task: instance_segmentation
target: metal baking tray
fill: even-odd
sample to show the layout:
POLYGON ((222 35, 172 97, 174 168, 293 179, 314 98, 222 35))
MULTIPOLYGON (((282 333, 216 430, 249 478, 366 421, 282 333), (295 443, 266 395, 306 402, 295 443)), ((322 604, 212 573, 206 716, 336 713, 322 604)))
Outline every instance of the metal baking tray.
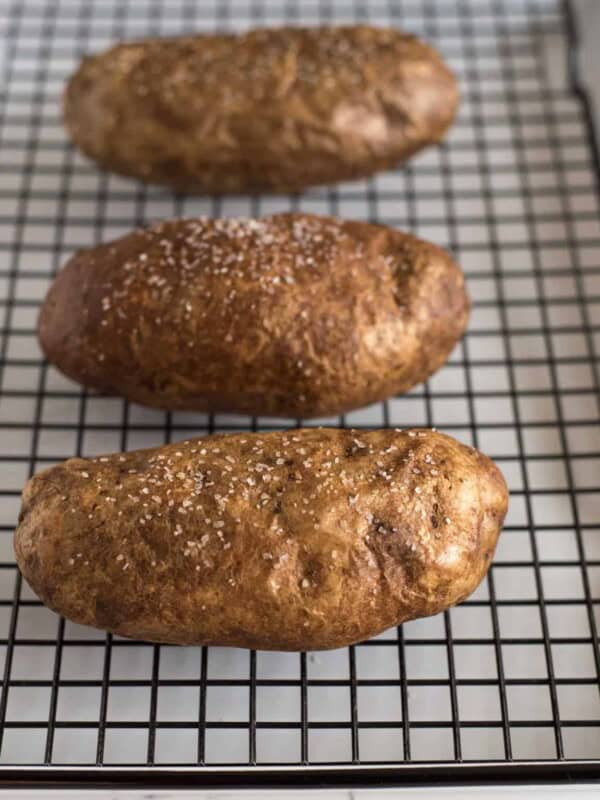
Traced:
POLYGON ((347 785, 600 778, 600 716, 598 622, 600 603, 600 431, 598 357, 600 329, 600 174, 589 103, 577 80, 575 23, 569 5, 552 0, 338 0, 162 0, 20 0, 0 0, 0 42, 5 54, 0 92, 0 712, 0 786, 37 785, 257 786, 347 785), (284 654, 208 648, 181 649, 128 641, 63 621, 42 606, 16 572, 11 543, 23 483, 32 473, 67 457, 148 446, 214 431, 285 428, 299 421, 158 412, 86 392, 60 375, 41 358, 35 334, 37 308, 55 272, 72 251, 120 235, 133 226, 173 215, 253 215, 292 208, 382 222, 410 230, 450 248, 464 267, 474 305, 469 331, 441 372, 405 396, 324 423, 360 427, 434 425, 494 456, 509 480, 513 499, 494 565, 476 595, 448 613, 404 625, 354 647, 326 653, 284 654), (100 172, 68 145, 60 120, 60 89, 81 55, 125 38, 197 30, 242 29, 250 26, 355 21, 399 25, 436 43, 460 77, 463 99, 460 117, 443 146, 430 149, 403 169, 295 196, 181 197, 100 172))

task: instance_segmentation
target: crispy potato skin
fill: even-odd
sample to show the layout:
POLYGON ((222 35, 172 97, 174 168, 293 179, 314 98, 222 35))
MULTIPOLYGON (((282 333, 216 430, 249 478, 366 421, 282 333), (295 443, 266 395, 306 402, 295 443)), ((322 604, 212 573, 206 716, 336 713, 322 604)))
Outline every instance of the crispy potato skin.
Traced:
POLYGON ((310 185, 363 177, 398 164, 425 146, 440 141, 455 116, 459 100, 456 80, 435 50, 415 38, 396 30, 361 26, 263 29, 239 35, 201 35, 152 39, 120 44, 98 55, 85 58, 67 85, 64 100, 64 122, 76 146, 107 169, 148 182, 168 185, 177 189, 217 193, 265 190, 298 191, 310 185))
POLYGON ((58 275, 45 300, 39 319, 40 344, 49 360, 71 378, 91 388, 120 394, 133 401, 160 408, 305 418, 335 415, 405 391, 425 379, 444 363, 467 324, 469 305, 461 270, 443 250, 404 233, 381 226, 302 214, 280 214, 258 220, 179 220, 136 231, 116 241, 76 254, 58 275))
POLYGON ((488 569, 507 508, 507 487, 499 470, 486 456, 435 431, 305 429, 265 434, 220 435, 152 449, 88 460, 72 459, 33 477, 25 488, 14 548, 24 577, 44 603, 71 620, 133 638, 183 644, 205 644, 281 650, 328 649, 360 641, 407 620, 434 614, 465 599, 478 585, 488 569))

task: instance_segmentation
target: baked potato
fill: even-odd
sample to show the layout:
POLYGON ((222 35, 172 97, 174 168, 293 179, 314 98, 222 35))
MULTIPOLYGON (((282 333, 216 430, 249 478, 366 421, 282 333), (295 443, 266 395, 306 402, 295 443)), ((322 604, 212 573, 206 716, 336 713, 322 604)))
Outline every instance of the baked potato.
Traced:
POLYGON ((66 86, 64 102, 65 124, 73 141, 84 153, 108 169, 152 183, 164 184, 178 189, 217 193, 268 190, 291 192, 312 185, 362 177, 396 165, 422 148, 441 139, 455 116, 459 98, 456 80, 435 50, 417 39, 397 30, 360 26, 263 29, 242 34, 194 35, 121 43, 105 52, 86 58, 66 86))
POLYGON ((404 621, 437 613, 465 599, 478 585, 488 569, 507 507, 507 489, 500 471, 487 457, 443 434, 429 430, 387 430, 303 429, 262 434, 218 435, 152 449, 85 460, 74 458, 40 473, 27 483, 15 543, 17 560, 24 577, 46 605, 71 620, 129 637, 161 642, 286 650, 333 649, 362 640, 404 621))
POLYGON ((40 344, 48 359, 67 375, 89 387, 122 395, 133 401, 160 408, 292 417, 332 416, 409 389, 426 378, 443 364, 466 326, 469 305, 461 271, 444 250, 398 231, 378 225, 287 212, 258 220, 200 219, 169 221, 75 255, 57 277, 43 305, 39 321, 40 344))

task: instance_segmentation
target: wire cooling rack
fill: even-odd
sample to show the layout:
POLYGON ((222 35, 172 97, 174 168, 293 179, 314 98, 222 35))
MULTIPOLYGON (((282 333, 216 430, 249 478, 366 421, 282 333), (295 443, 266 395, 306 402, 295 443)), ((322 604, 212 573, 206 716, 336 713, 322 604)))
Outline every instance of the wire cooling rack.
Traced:
POLYGON ((439 780, 600 777, 600 716, 598 622, 600 603, 600 441, 597 349, 600 335, 600 194, 588 107, 568 80, 569 9, 552 0, 374 0, 370 2, 123 0, 0 0, 0 41, 6 54, 0 100, 0 649, 0 784, 13 781, 216 785, 391 782, 439 780), (512 490, 511 507, 493 568, 475 595, 451 612, 402 626, 356 647, 318 654, 280 654, 221 649, 160 647, 113 637, 63 621, 42 606, 17 574, 11 544, 22 485, 32 473, 67 457, 148 446, 204 433, 297 424, 262 418, 160 413, 83 391, 42 361, 35 334, 37 308, 56 270, 75 249, 121 235, 135 225, 176 214, 253 215, 294 208, 376 221, 404 228, 451 248, 466 271, 474 305, 469 331, 447 365, 426 384, 408 394, 326 423, 357 426, 434 425, 485 451, 501 465, 512 490), (436 42, 460 77, 463 93, 461 115, 444 146, 431 149, 403 170, 295 196, 186 198, 102 173, 67 145, 58 105, 63 81, 83 55, 123 38, 197 30, 236 29, 252 25, 365 21, 403 26, 436 42))

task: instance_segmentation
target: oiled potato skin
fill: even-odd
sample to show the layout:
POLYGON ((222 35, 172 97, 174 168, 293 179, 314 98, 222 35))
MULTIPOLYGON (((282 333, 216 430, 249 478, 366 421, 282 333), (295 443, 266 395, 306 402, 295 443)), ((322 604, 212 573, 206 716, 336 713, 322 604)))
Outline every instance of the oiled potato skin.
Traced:
POLYGON ((486 456, 432 430, 372 431, 307 429, 265 434, 218 436, 91 460, 72 459, 37 475, 26 485, 15 546, 18 563, 27 581, 46 605, 75 622, 96 626, 128 637, 183 644, 207 644, 282 650, 334 648, 365 639, 405 620, 433 614, 463 600, 475 589, 488 569, 507 507, 507 490, 500 471, 486 456))
POLYGON ((64 104, 65 125, 77 147, 105 167, 122 174, 180 189, 217 193, 256 190, 297 191, 309 185, 358 178, 395 165, 427 145, 439 141, 454 118, 458 103, 457 82, 435 50, 413 37, 396 30, 358 25, 339 27, 260 29, 243 34, 200 35, 152 39, 120 44, 103 53, 86 58, 67 85, 64 104))
POLYGON ((133 401, 160 408, 287 417, 322 417, 342 413, 407 390, 442 366, 467 324, 469 305, 462 272, 445 251, 412 236, 383 226, 288 212, 257 220, 197 219, 170 221, 75 255, 60 272, 46 298, 39 319, 39 341, 49 360, 68 376, 91 388, 122 395, 133 401))

